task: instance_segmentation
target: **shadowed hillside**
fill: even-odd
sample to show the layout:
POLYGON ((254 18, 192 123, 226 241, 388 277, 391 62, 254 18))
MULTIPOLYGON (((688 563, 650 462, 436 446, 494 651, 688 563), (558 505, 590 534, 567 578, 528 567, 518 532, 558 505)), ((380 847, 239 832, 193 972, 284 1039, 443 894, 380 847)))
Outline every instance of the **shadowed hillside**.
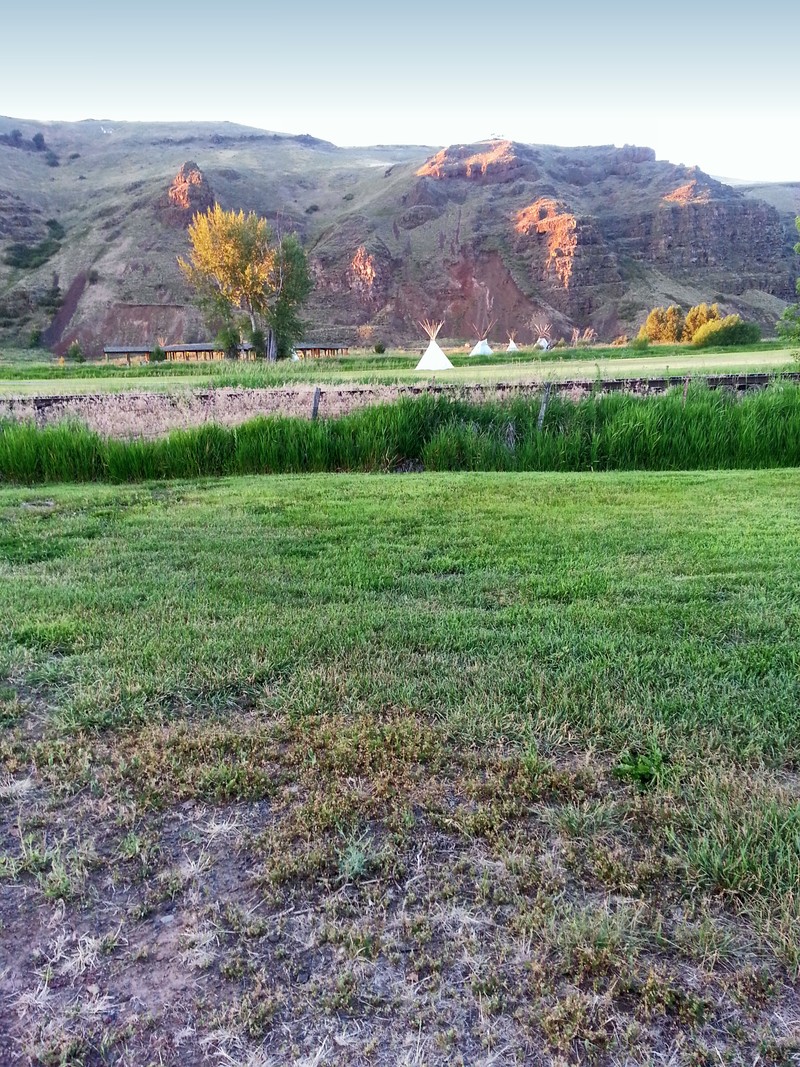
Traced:
POLYGON ((296 231, 308 250, 317 286, 307 313, 310 333, 352 340, 358 326, 371 325, 384 341, 417 338, 416 319, 431 315, 446 317, 448 337, 469 337, 480 318, 497 318, 497 335, 515 326, 526 339, 531 317, 551 321, 556 333, 591 325, 606 339, 636 327, 652 304, 714 300, 770 327, 794 289, 793 218, 797 196, 792 185, 732 188, 695 169, 656 160, 651 149, 635 147, 560 148, 495 141, 438 150, 412 145, 343 149, 311 137, 274 134, 226 123, 142 124, 99 122, 39 124, 0 118, 0 337, 25 340, 36 327, 59 352, 77 337, 88 351, 97 352, 104 343, 197 340, 206 333, 176 265, 191 214, 218 199, 223 207, 258 211, 283 232, 296 231))

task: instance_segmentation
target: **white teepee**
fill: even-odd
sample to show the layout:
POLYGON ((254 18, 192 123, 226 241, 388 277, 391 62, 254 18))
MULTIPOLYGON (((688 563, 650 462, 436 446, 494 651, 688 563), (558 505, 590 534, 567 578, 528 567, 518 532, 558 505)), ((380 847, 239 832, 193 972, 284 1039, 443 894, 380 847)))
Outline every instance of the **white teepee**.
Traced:
POLYGON ((437 343, 436 338, 444 322, 435 322, 424 320, 419 324, 430 339, 428 347, 417 365, 416 370, 438 370, 453 369, 453 365, 437 343))
POLYGON ((519 349, 515 341, 515 331, 511 331, 508 335, 508 341, 507 352, 518 352, 519 349))
POLYGON ((488 335, 492 328, 495 324, 496 320, 491 320, 482 329, 478 324, 473 323, 474 333, 482 339, 471 349, 470 356, 485 356, 492 355, 493 351, 488 343, 488 335))

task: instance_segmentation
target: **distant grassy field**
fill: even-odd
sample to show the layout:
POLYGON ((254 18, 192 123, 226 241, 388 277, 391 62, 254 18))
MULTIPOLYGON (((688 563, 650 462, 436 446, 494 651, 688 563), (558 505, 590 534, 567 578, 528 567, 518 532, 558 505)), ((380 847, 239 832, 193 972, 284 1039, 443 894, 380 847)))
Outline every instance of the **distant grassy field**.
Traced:
POLYGON ((797 1062, 800 948, 800 717, 800 479, 796 470, 691 474, 326 476, 0 491, 0 922, 1 1060, 43 1063, 255 1063, 752 1064, 797 1062))
POLYGON ((231 387, 273 387, 322 384, 392 384, 430 381, 476 383, 561 380, 573 378, 608 378, 794 369, 798 366, 792 349, 766 343, 741 350, 695 350, 688 346, 660 347, 644 355, 620 347, 568 351, 568 355, 520 353, 511 361, 506 353, 480 358, 453 354, 454 369, 433 374, 415 371, 420 354, 391 353, 381 356, 369 354, 313 363, 246 364, 220 363, 200 367, 196 364, 146 365, 128 368, 102 364, 77 364, 71 365, 35 364, 10 358, 7 364, 0 363, 0 395, 37 395, 134 390, 169 391, 186 388, 231 387))

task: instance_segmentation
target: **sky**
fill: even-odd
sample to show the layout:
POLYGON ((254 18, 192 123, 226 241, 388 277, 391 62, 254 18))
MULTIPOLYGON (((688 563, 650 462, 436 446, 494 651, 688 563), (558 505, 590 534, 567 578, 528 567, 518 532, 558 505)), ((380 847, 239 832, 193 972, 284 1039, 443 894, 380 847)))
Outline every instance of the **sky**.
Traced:
POLYGON ((344 145, 395 143, 443 145, 501 136, 524 142, 569 145, 637 143, 655 148, 658 158, 700 167, 717 176, 753 181, 800 180, 800 3, 793 0, 675 2, 562 0, 562 4, 497 0, 406 0, 401 6, 365 0, 293 0, 217 5, 140 1, 126 6, 84 1, 7 2, 1 26, 6 43, 0 68, 0 113, 22 119, 55 120, 106 119, 118 121, 227 120, 274 131, 311 134, 344 145))

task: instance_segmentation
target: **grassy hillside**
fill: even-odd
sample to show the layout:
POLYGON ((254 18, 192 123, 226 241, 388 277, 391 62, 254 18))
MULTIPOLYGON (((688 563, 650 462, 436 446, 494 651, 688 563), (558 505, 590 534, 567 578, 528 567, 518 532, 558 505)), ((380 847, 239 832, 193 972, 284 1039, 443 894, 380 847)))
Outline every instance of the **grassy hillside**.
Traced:
POLYGON ((5 772, 0 787, 0 994, 11 1007, 0 1026, 3 1062, 264 1062, 477 1064, 791 1063, 799 1050, 798 1019, 798 644, 800 479, 790 471, 668 475, 315 477, 0 491, 0 754, 5 772))

